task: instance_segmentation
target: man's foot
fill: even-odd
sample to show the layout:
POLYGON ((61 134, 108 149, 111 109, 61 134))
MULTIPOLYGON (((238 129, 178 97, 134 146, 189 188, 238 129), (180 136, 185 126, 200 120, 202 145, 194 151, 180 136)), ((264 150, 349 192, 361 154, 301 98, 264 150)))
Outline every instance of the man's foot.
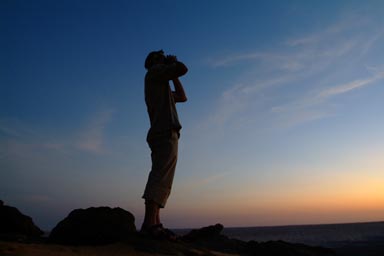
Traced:
POLYGON ((154 239, 162 240, 175 241, 177 240, 177 237, 175 233, 168 229, 164 228, 162 224, 158 224, 148 227, 142 227, 140 233, 148 236, 154 239))
POLYGON ((164 228, 164 227, 161 223, 159 224, 163 231, 164 232, 170 237, 173 237, 175 241, 177 239, 177 235, 172 231, 170 229, 164 228))

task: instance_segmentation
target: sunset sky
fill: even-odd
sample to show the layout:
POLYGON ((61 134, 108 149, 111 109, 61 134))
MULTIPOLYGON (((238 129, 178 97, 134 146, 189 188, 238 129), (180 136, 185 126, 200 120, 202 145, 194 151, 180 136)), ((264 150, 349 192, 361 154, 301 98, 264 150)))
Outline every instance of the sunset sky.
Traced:
POLYGON ((37 225, 46 230, 51 229, 73 209, 100 206, 122 207, 136 215, 136 226, 140 227, 144 211, 142 195, 151 165, 149 148, 145 140, 149 125, 144 98, 144 60, 149 51, 162 49, 168 54, 174 54, 189 67, 189 72, 182 79, 189 101, 178 106, 182 129, 179 148, 179 159, 172 193, 167 206, 162 212, 163 223, 171 228, 198 227, 219 222, 227 227, 379 221, 384 219, 384 1, 214 1, 195 0, 139 1, 78 1, 2 0, 0 4, 0 199, 32 217, 37 225))

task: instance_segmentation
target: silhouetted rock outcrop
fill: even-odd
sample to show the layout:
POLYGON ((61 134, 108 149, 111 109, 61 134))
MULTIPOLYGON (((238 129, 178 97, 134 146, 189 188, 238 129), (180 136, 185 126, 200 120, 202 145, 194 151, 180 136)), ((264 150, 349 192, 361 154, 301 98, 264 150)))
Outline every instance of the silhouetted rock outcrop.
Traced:
POLYGON ((120 208, 100 207, 93 207, 86 209, 78 209, 74 210, 53 229, 49 237, 50 241, 55 243, 79 245, 91 245, 106 244, 116 242, 126 238, 136 232, 136 228, 134 222, 134 216, 129 212, 120 208))
POLYGON ((21 213, 17 208, 5 205, 0 199, 0 238, 4 240, 22 240, 26 238, 33 238, 40 237, 44 232, 41 230, 33 223, 32 218, 21 213))
POLYGON ((269 255, 284 256, 323 256, 334 255, 333 250, 321 247, 315 247, 302 244, 294 244, 281 241, 258 242, 252 241, 247 242, 235 239, 231 239, 224 235, 220 234, 223 229, 223 225, 219 224, 214 225, 191 231, 180 239, 183 241, 196 247, 209 249, 221 252, 232 253, 243 255, 250 255, 265 256, 269 255))
MULTIPOLYGON (((221 233, 224 227, 220 224, 218 224, 194 230, 183 236, 176 242, 154 239, 136 231, 134 221, 134 217, 131 213, 120 208, 101 207, 93 208, 74 210, 52 230, 48 242, 73 245, 99 245, 117 242, 139 251, 143 251, 155 254, 180 255, 203 255, 212 256, 218 254, 214 252, 229 253, 245 256, 267 256, 271 255, 282 256, 328 256, 335 255, 333 250, 321 247, 308 246, 303 244, 294 244, 281 241, 258 242, 254 241, 248 242, 229 238, 221 233)), ((0 200, 0 234, 20 234, 27 238, 40 236, 43 232, 34 225, 31 218, 20 213, 16 208, 2 205, 4 204, 0 200)), ((38 243, 44 243, 46 240, 41 239, 38 243)), ((31 240, 23 240, 28 242, 31 240)))
POLYGON ((187 234, 180 238, 183 241, 192 244, 201 248, 205 248, 218 251, 230 253, 237 253, 244 250, 246 242, 239 240, 231 239, 226 236, 221 234, 224 227, 221 223, 209 226, 198 229, 194 229, 187 234))
POLYGON ((191 231, 187 234, 183 236, 183 240, 193 242, 193 241, 218 239, 221 235, 221 233, 224 227, 223 225, 218 223, 218 224, 213 225, 205 227, 199 229, 195 229, 191 231))

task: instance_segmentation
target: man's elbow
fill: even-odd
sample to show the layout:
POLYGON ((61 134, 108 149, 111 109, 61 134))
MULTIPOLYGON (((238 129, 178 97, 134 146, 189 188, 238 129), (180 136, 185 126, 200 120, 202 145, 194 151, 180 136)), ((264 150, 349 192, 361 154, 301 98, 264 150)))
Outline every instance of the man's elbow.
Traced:
POLYGON ((182 68, 180 73, 181 73, 180 77, 181 76, 185 75, 188 71, 188 68, 184 65, 183 64, 183 68, 182 68))
POLYGON ((188 71, 188 69, 186 65, 184 63, 180 62, 179 61, 180 66, 179 66, 180 68, 179 72, 180 70, 180 76, 181 76, 185 75, 188 71))

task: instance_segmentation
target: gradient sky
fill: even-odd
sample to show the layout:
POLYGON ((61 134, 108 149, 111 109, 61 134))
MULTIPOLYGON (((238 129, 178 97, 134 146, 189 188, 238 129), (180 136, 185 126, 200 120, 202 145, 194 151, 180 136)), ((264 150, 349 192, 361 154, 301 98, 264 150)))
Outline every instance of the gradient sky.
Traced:
POLYGON ((0 4, 0 199, 31 216, 41 228, 50 229, 73 209, 105 205, 113 207, 118 206, 130 211, 136 216, 136 225, 140 226, 144 212, 142 194, 150 168, 150 151, 145 140, 149 124, 143 93, 144 60, 149 51, 162 49, 169 54, 174 54, 189 67, 189 73, 182 79, 189 101, 177 107, 183 127, 180 143, 180 154, 173 191, 162 219, 168 227, 197 227, 220 222, 227 226, 249 226, 372 221, 383 220, 384 212, 384 1, 197 1, 193 0, 179 1, 38 1, 2 0, 0 4))

